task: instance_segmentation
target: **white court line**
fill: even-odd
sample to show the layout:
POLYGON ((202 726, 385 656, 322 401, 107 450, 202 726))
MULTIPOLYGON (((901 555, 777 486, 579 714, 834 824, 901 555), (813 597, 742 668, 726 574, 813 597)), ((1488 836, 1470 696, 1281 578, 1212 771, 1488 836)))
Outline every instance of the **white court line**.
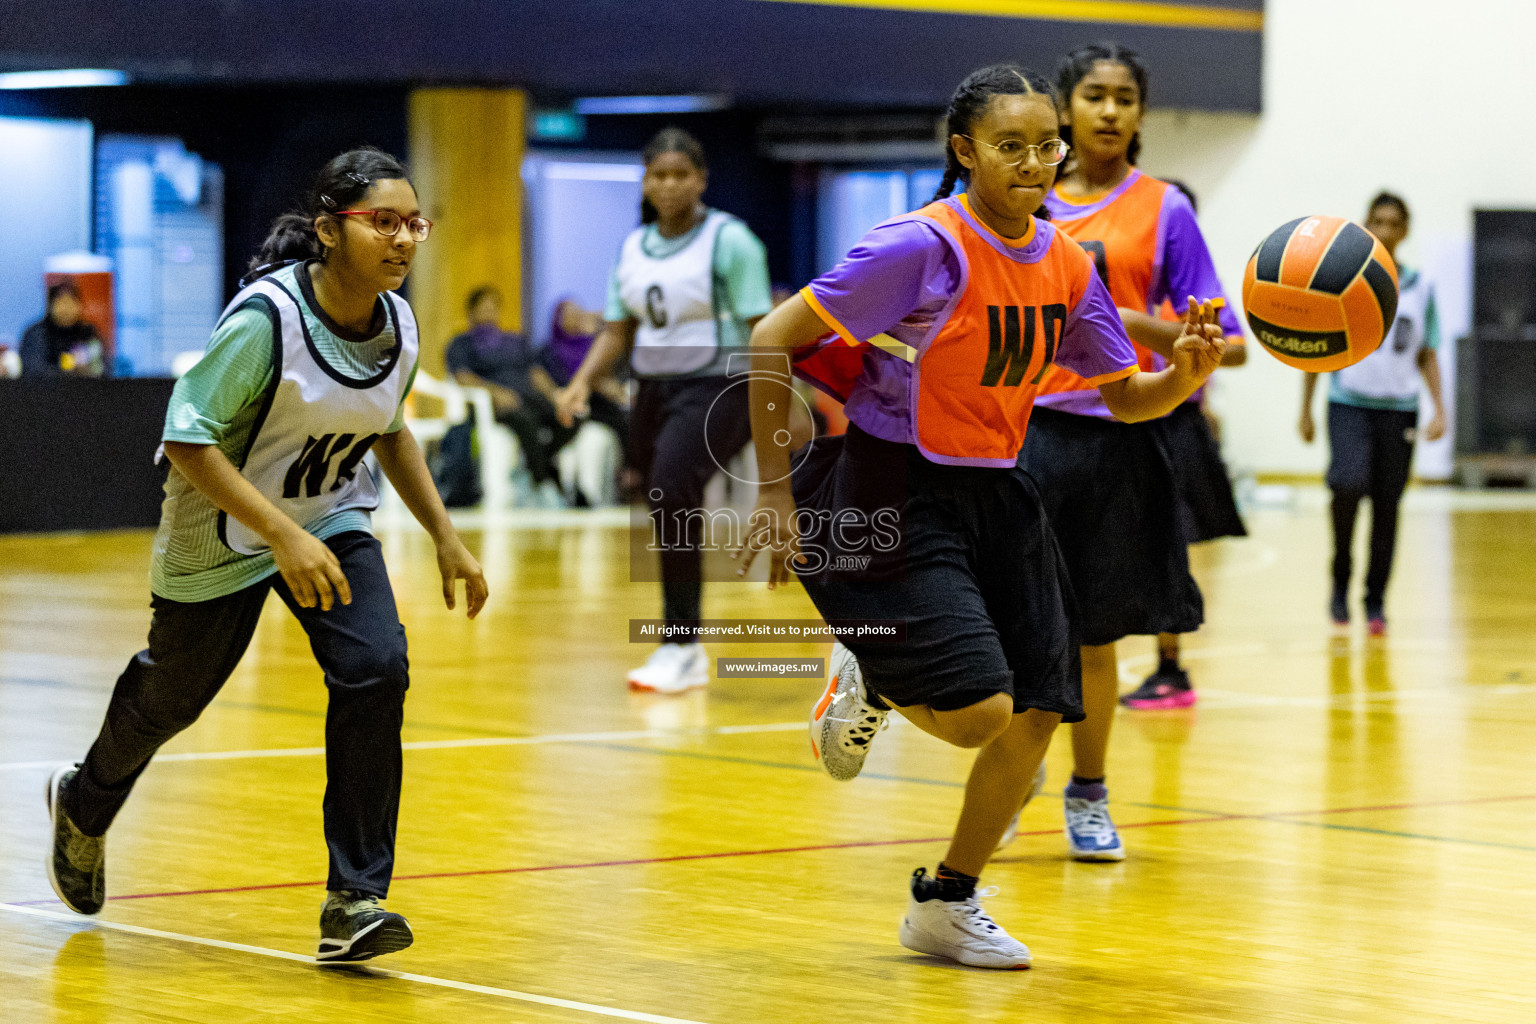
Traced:
MULTIPOLYGON (((366 972, 370 975, 467 992, 651 1024, 702 1024, 696 1021, 616 1008, 547 996, 359 965, 348 965, 350 971, 366 972)), ((320 967, 312 957, 284 951, 165 931, 122 923, 33 908, 0 903, 0 910, 76 925, 87 925, 138 935, 263 956, 313 966, 318 970, 329 971, 329 967, 320 967)))
MULTIPOLYGON (((414 741, 401 744, 403 750, 425 750, 532 745, 562 743, 605 742, 645 739, 673 739, 712 735, 729 735, 791 731, 807 728, 805 722, 753 724, 689 730, 653 729, 581 733, 550 734, 516 737, 491 737, 433 741, 414 741)), ((325 747, 306 747, 257 750, 194 752, 159 754, 154 759, 156 763, 169 762, 288 757, 308 757, 325 755, 325 747)), ((52 760, 0 763, 0 772, 33 770, 56 767, 66 758, 52 760)))

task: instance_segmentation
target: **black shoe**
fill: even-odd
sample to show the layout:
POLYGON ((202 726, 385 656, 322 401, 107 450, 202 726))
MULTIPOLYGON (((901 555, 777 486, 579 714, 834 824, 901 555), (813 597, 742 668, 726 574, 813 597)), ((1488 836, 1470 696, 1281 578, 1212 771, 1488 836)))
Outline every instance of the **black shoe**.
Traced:
POLYGON ((1182 667, 1175 666, 1170 668, 1161 668, 1145 679, 1138 689, 1121 697, 1119 703, 1130 708, 1144 710, 1178 708, 1192 706, 1197 700, 1187 673, 1182 667))
POLYGON ((322 934, 315 960, 324 963, 341 963, 367 960, 379 955, 400 951, 412 945, 413 935, 406 919, 400 915, 382 909, 376 897, 356 891, 329 892, 323 907, 320 922, 322 934))
POLYGON ((93 915, 100 912, 105 902, 105 836, 94 837, 83 835, 63 810, 62 799, 64 788, 76 774, 78 766, 64 765, 54 770, 48 781, 45 794, 52 828, 52 841, 46 864, 48 877, 54 891, 68 908, 80 914, 93 915))
POLYGON ((1331 598, 1330 607, 1331 618, 1336 626, 1345 626, 1349 624, 1350 618, 1345 593, 1335 592, 1331 598))

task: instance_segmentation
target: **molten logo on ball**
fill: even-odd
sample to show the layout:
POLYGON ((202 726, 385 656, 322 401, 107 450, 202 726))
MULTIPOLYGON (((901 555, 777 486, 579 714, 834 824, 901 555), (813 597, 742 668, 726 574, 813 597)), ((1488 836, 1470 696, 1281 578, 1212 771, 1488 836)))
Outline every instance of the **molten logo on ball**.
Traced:
POLYGON ((1334 216, 1297 218, 1273 232, 1257 247, 1246 268, 1242 290, 1243 304, 1250 325, 1261 344, 1283 363, 1312 372, 1325 372, 1349 367, 1378 348, 1395 317, 1398 294, 1395 265, 1380 242, 1358 225, 1334 216))

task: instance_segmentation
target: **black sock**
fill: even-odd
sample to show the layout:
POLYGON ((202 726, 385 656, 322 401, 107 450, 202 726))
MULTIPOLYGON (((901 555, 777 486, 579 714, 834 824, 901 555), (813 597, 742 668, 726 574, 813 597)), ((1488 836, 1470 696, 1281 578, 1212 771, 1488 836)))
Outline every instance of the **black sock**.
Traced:
POLYGON ((937 867, 935 876, 938 886, 940 899, 949 902, 963 901, 974 895, 979 878, 956 871, 941 862, 937 867))
POLYGON ((1170 656, 1165 654, 1160 657, 1159 666, 1157 670, 1158 674, 1176 674, 1180 669, 1179 658, 1177 654, 1170 656))
POLYGON ((1090 778, 1078 776, 1074 773, 1071 777, 1071 784, 1077 786, 1087 786, 1104 785, 1107 776, 1102 776, 1095 778, 1090 778))

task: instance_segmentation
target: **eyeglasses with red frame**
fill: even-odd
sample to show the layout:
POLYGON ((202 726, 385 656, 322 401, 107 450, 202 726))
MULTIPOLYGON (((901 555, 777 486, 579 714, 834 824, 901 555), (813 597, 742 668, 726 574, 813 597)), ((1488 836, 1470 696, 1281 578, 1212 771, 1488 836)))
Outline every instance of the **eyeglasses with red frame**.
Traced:
POLYGON ((402 225, 406 226, 412 238, 418 242, 424 242, 429 236, 434 223, 430 220, 420 216, 405 218, 395 211, 383 209, 347 210, 334 212, 332 216, 370 216, 375 230, 383 236, 392 238, 397 235, 402 225))

